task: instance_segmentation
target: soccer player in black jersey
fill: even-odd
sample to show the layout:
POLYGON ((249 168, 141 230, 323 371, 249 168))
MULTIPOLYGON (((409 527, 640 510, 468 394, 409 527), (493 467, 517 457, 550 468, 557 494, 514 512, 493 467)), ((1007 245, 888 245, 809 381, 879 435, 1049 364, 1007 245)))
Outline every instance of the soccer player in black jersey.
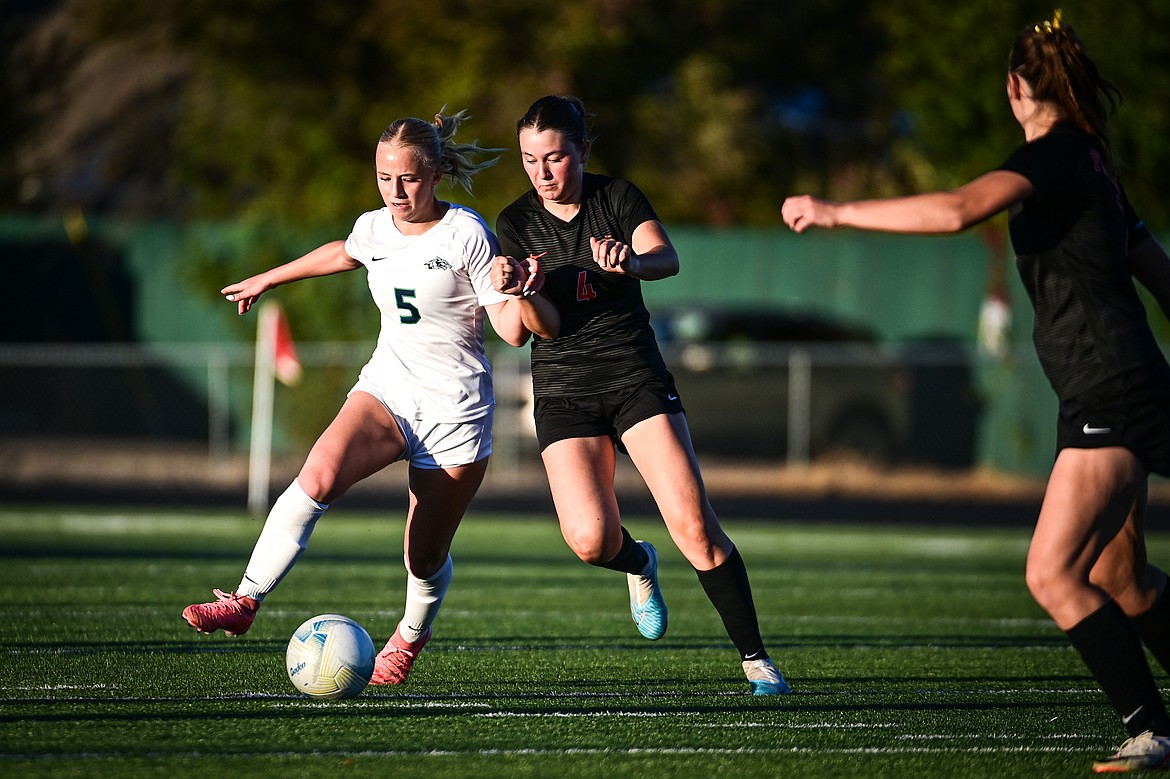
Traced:
POLYGON ((908 233, 955 233, 1008 209, 1018 269, 1035 309, 1033 338, 1043 369, 1060 400, 1057 453, 1027 558, 1026 581, 1033 596, 1067 635, 1117 711, 1131 736, 1115 754, 1093 765, 1098 773, 1170 767, 1170 719, 1143 652, 1143 640, 1164 668, 1170 669, 1170 603, 1165 572, 1147 563, 1143 527, 1149 472, 1170 475, 1170 370, 1154 338, 1132 279, 1136 277, 1153 295, 1164 312, 1170 311, 1170 260, 1130 206, 1115 171, 1106 126, 1121 95, 1102 75, 1072 28, 1063 24, 1059 10, 1051 20, 1023 29, 1010 52, 1006 88, 1009 103, 1027 141, 998 168, 953 191, 870 201, 831 202, 805 196, 787 198, 781 210, 786 223, 798 233, 813 227, 846 227, 908 233))
POLYGON ((695 570, 737 650, 754 695, 789 693, 788 685, 764 649, 745 565, 708 501, 678 393, 658 349, 639 283, 674 276, 680 267, 677 254, 648 200, 631 182, 583 172, 592 147, 584 107, 576 98, 545 96, 535 102, 516 125, 522 160, 533 187, 504 210, 496 222, 502 253, 492 271, 495 289, 524 297, 526 280, 543 274, 543 295, 554 303, 560 321, 532 320, 530 330, 547 332, 555 324, 555 338, 534 337, 531 354, 537 435, 564 539, 583 562, 627 573, 632 617, 644 638, 660 639, 667 627, 667 610, 657 581, 657 552, 650 543, 635 541, 622 525, 614 489, 615 446, 628 453, 652 493, 674 542, 695 570))

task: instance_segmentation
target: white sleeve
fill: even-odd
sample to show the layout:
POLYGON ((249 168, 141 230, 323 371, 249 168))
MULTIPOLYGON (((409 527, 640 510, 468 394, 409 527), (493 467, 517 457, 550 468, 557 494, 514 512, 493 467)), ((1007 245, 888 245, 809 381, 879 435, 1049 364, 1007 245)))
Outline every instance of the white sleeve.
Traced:
POLYGON ((465 249, 468 274, 476 294, 479 306, 486 306, 506 301, 510 297, 496 291, 491 284, 490 273, 492 262, 500 252, 497 238, 486 226, 475 231, 466 243, 465 249))
POLYGON ((373 255, 373 243, 374 235, 373 224, 376 212, 365 212, 358 217, 349 236, 345 241, 344 250, 352 258, 360 262, 364 265, 368 265, 373 255))

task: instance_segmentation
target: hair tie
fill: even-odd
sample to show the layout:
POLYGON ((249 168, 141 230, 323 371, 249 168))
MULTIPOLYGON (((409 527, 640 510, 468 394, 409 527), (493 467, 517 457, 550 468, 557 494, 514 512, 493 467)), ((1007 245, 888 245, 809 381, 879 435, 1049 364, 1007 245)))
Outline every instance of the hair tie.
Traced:
POLYGON ((1062 16, 1062 9, 1057 8, 1051 21, 1045 21, 1035 26, 1034 29, 1036 33, 1052 34, 1061 28, 1062 16))

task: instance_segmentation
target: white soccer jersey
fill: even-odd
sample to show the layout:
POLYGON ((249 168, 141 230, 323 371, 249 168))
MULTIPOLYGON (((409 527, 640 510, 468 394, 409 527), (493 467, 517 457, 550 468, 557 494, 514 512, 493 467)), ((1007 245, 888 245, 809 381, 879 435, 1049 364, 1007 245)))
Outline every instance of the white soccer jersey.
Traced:
POLYGON ((346 253, 367 267, 369 288, 381 312, 381 328, 376 349, 362 372, 362 379, 373 383, 392 410, 406 419, 461 423, 491 413, 494 403, 490 366, 484 350, 484 306, 508 300, 506 296, 494 291, 489 278, 491 262, 499 251, 495 237, 477 212, 452 203, 444 217, 422 235, 402 235, 387 208, 361 214, 345 244, 346 253))

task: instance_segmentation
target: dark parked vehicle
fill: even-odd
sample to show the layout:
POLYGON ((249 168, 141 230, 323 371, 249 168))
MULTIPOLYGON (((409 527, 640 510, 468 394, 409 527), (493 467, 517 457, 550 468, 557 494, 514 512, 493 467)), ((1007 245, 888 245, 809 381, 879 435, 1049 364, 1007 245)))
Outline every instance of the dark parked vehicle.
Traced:
POLYGON ((896 461, 904 454, 911 433, 910 406, 911 373, 892 352, 882 348, 871 330, 814 313, 769 309, 722 309, 680 306, 652 309, 651 318, 660 345, 683 399, 696 449, 700 454, 731 457, 778 459, 847 455, 881 463, 896 461))

